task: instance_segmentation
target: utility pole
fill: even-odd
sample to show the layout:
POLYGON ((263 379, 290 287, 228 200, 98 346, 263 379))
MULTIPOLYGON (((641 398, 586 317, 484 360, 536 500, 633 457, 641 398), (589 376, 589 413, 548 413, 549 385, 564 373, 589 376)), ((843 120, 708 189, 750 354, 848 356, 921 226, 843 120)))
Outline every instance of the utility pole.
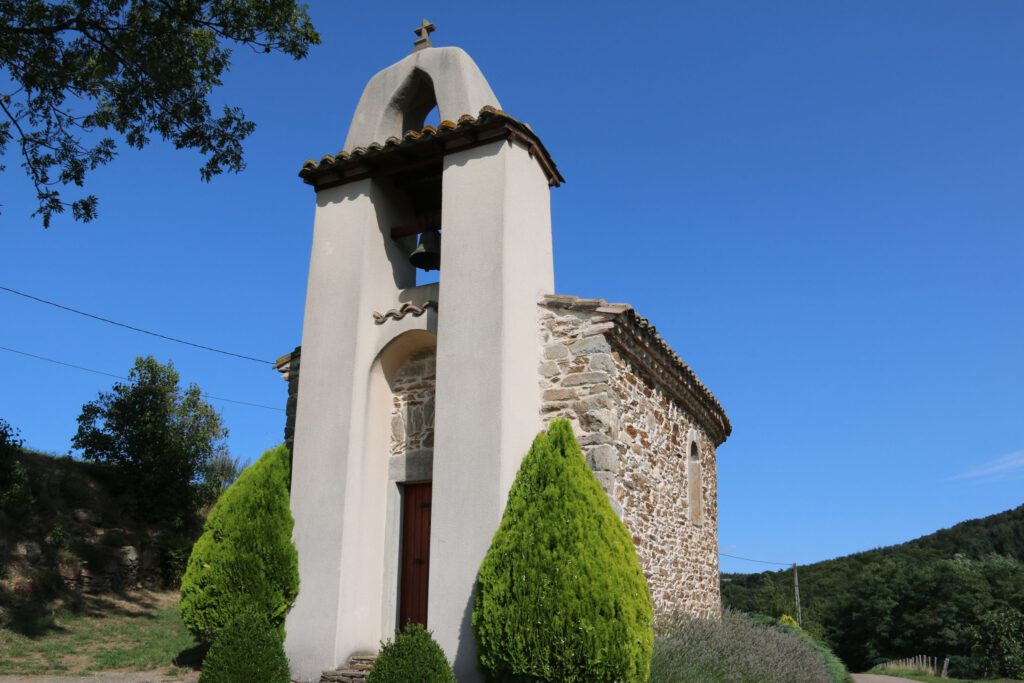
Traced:
POLYGON ((802 628, 802 619, 801 604, 799 588, 799 581, 798 577, 797 564, 793 562, 794 591, 795 595, 796 617, 798 625, 802 628))

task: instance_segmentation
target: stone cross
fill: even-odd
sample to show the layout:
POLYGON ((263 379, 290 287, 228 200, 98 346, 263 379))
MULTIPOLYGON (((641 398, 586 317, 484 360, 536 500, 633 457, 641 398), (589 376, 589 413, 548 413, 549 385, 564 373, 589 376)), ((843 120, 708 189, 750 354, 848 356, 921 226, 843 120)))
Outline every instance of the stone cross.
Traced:
POLYGON ((424 18, 420 26, 413 30, 418 37, 418 38, 414 43, 414 52, 432 46, 429 36, 429 34, 436 29, 435 25, 424 18))

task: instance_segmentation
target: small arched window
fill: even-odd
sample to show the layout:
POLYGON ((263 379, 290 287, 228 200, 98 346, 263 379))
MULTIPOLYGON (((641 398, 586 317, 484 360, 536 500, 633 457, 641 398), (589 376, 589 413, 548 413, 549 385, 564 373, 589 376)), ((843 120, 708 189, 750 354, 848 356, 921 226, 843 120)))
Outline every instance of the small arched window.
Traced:
POLYGON ((689 456, 687 460, 688 500, 689 520, 696 525, 702 525, 704 517, 702 470, 698 445, 696 440, 691 440, 689 450, 689 456))

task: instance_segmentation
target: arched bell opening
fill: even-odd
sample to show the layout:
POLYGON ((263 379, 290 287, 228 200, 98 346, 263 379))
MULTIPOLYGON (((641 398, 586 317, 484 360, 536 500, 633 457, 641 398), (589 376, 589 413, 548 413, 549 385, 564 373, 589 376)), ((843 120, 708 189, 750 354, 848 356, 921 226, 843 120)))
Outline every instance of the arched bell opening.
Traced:
POLYGON ((376 194, 386 205, 386 211, 379 213, 378 221, 387 243, 386 248, 396 273, 396 284, 400 290, 439 281, 441 228, 441 158, 438 158, 389 170, 387 175, 381 174, 375 177, 376 194))
MULTIPOLYGON (((390 177, 390 183, 401 196, 412 219, 392 228, 392 238, 398 242, 415 270, 415 286, 438 282, 440 266, 441 161, 438 157, 425 163, 413 160, 407 169, 400 170, 390 177)), ((439 122, 438 105, 432 78, 422 69, 414 68, 395 92, 388 107, 390 116, 401 120, 403 134, 413 130, 417 134, 428 124, 436 126, 439 122)))
POLYGON ((418 131, 423 127, 429 113, 438 106, 437 99, 432 78, 423 69, 413 68, 394 94, 389 106, 390 110, 400 115, 402 123, 402 133, 412 130, 418 131))

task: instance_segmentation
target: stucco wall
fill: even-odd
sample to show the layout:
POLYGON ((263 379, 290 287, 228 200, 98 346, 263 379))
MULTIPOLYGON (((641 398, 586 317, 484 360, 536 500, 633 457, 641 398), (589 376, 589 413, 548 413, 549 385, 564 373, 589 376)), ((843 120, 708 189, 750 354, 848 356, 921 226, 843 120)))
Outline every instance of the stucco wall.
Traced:
POLYGON ((589 464, 632 535, 652 596, 656 616, 680 612, 704 618, 720 616, 720 599, 717 545, 717 480, 714 443, 690 414, 647 378, 646 372, 616 351, 607 336, 614 324, 607 317, 592 311, 554 310, 541 306, 539 316, 543 359, 540 366, 541 414, 545 424, 558 416, 570 419, 589 464), (691 442, 696 441, 702 469, 703 519, 701 524, 691 523, 686 460, 691 442))

